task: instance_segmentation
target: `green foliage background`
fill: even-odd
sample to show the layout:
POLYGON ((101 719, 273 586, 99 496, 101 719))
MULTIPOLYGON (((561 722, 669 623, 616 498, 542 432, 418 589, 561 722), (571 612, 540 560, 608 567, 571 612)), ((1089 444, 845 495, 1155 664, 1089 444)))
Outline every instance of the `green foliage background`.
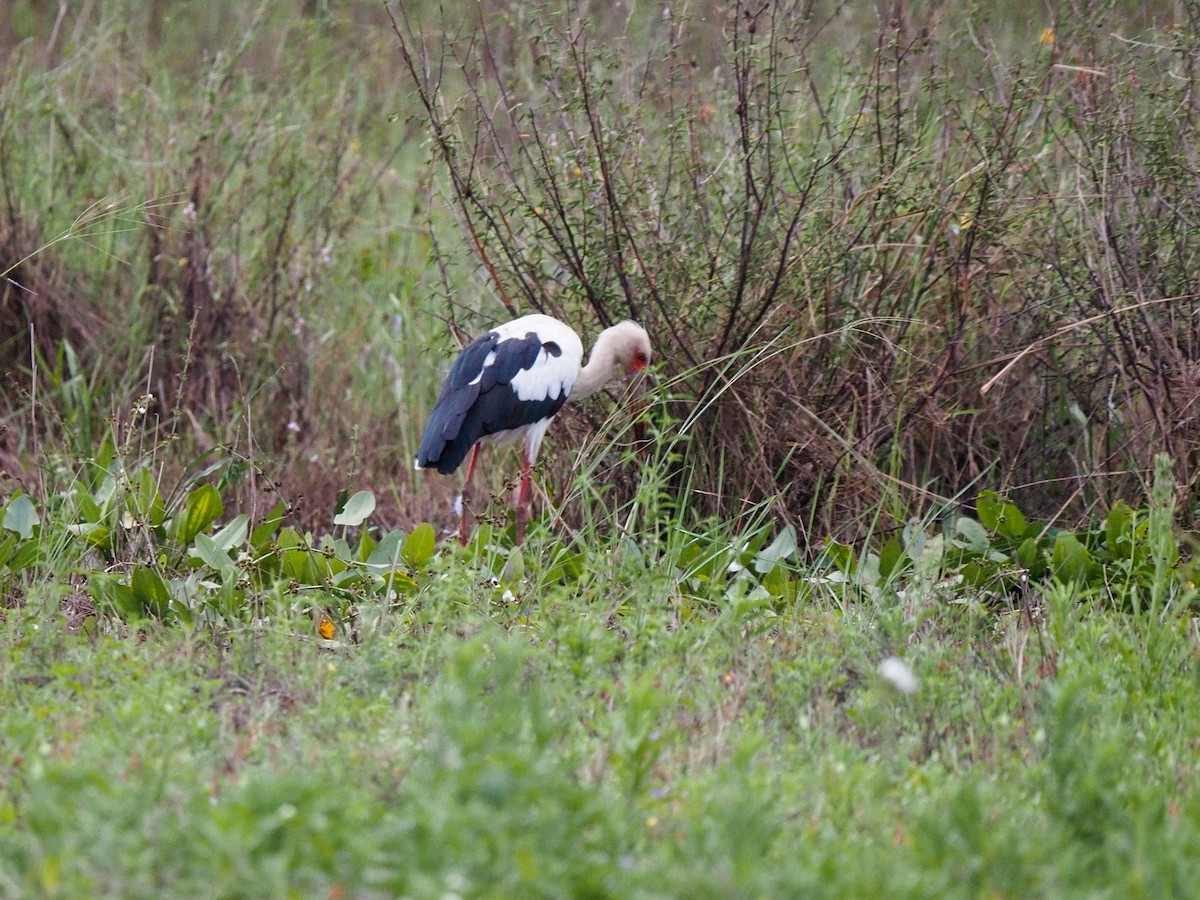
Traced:
POLYGON ((404 3, 340 3, 12 2, 0 26, 0 896, 1188 896, 1200 873, 1195 727, 1200 711, 1192 526, 1196 511, 1196 80, 1200 9, 1193 4, 1066 3, 985 9, 934 4, 703 4, 684 7, 404 3), (511 546, 503 454, 495 454, 491 502, 469 547, 443 541, 456 483, 411 472, 412 449, 458 339, 512 313, 555 311, 587 335, 623 314, 645 322, 658 350, 652 393, 637 407, 615 390, 559 417, 538 475, 545 513, 522 550, 511 546))

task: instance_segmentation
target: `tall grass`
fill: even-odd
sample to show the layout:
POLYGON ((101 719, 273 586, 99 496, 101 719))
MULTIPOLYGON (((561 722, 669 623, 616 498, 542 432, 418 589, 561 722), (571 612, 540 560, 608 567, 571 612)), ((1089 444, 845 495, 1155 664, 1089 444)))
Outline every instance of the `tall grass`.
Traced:
MULTIPOLYGON (((232 456, 245 473, 270 470, 243 483, 247 503, 280 487, 303 521, 327 517, 338 492, 363 477, 408 486, 408 453, 394 448, 419 414, 396 411, 434 391, 437 373, 415 363, 437 322, 423 313, 424 254, 430 241, 408 215, 421 195, 410 133, 391 120, 393 97, 384 80, 392 47, 386 31, 350 20, 316 21, 238 6, 218 44, 171 55, 191 26, 203 45, 206 18, 197 11, 154 5, 149 24, 140 4, 86 4, 59 24, 76 35, 70 42, 37 34, 11 48, 3 68, 4 119, 0 124, 1 246, 0 355, 4 363, 6 427, 0 445, 9 476, 26 482, 59 444, 85 457, 149 394, 150 414, 142 419, 170 472, 232 456), (91 398, 82 416, 72 394, 91 398)), ((381 497, 397 517, 414 518, 409 493, 381 497)), ((39 12, 28 8, 14 27, 27 27, 39 12)))

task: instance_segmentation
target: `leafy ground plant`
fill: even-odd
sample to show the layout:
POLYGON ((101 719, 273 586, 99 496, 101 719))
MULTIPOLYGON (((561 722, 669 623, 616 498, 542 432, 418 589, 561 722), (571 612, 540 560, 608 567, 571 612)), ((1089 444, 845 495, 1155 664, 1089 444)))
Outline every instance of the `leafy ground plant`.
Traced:
MULTIPOLYGON (((1052 893, 1071 897, 1113 888, 1164 896, 1187 890, 1200 846, 1200 804, 1189 771, 1191 721, 1200 711, 1192 628, 1178 612, 1148 616, 1095 602, 1099 590, 1070 578, 1033 592, 1045 602, 997 613, 945 579, 893 578, 887 591, 871 581, 805 571, 803 599, 757 601, 734 564, 706 571, 686 548, 673 560, 634 554, 618 539, 579 552, 575 577, 552 576, 534 560, 504 589, 452 542, 419 569, 416 588, 390 599, 366 591, 352 603, 354 628, 324 641, 307 610, 281 604, 254 618, 225 617, 222 631, 134 616, 128 629, 72 628, 58 610, 52 572, 30 579, 1 624, 4 747, 0 799, 0 889, 9 894, 148 896, 165 890, 201 896, 307 894, 713 896, 811 893, 890 896, 1052 893), (903 694, 876 669, 895 655, 916 675, 917 689, 903 694)), ((738 539, 715 524, 696 537, 712 548, 738 539)), ((313 605, 338 606, 336 589, 313 587, 313 605)))

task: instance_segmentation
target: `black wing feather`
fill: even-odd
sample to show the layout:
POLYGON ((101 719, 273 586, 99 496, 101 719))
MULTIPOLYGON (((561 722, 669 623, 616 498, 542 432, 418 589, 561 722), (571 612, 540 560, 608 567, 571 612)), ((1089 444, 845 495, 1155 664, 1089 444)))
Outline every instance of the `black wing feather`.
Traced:
MULTIPOLYGON (((485 436, 531 424, 553 416, 567 400, 562 391, 558 397, 525 401, 520 400, 511 386, 512 379, 522 371, 533 367, 544 346, 534 331, 521 338, 511 338, 501 341, 496 332, 489 332, 465 347, 453 364, 428 423, 417 456, 417 464, 422 467, 435 467, 441 474, 450 474, 460 466, 476 442, 485 436), (496 352, 491 365, 486 364, 488 356, 496 352)), ((555 344, 548 341, 544 348, 552 355, 557 356, 563 351, 555 344)))

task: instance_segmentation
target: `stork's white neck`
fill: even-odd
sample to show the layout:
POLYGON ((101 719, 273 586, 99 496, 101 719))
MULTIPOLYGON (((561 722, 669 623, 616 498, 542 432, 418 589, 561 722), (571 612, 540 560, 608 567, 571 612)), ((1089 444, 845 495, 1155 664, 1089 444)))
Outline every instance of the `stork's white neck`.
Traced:
POLYGON ((589 356, 588 362, 581 370, 571 392, 571 400, 582 399, 602 389, 619 374, 624 374, 618 371, 619 352, 631 339, 627 326, 637 327, 626 321, 602 331, 589 356))

